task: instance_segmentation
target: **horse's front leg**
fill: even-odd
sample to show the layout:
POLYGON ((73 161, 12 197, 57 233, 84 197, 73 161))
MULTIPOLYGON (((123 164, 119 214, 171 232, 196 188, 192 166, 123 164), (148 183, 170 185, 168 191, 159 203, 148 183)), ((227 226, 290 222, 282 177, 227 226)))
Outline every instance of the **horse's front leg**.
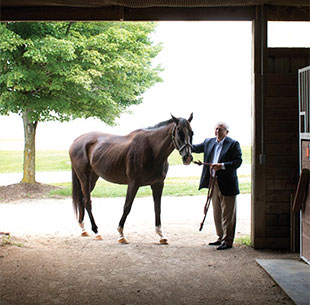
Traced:
POLYGON ((125 203, 124 205, 123 214, 120 220, 119 225, 117 230, 118 230, 120 236, 119 237, 118 242, 123 244, 127 244, 129 242, 128 241, 124 235, 123 230, 124 232, 124 225, 127 217, 130 212, 132 205, 133 202, 139 187, 136 184, 132 183, 128 185, 125 203))
POLYGON ((154 202, 155 217, 155 221, 156 233, 159 235, 161 244, 168 244, 168 240, 163 234, 161 228, 161 199, 164 185, 164 181, 151 185, 153 198, 154 202))

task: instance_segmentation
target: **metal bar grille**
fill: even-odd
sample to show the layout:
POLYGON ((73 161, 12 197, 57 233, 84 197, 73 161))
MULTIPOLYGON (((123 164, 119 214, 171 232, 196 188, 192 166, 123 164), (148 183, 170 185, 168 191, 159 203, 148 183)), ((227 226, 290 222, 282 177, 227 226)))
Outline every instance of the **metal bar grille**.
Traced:
POLYGON ((299 84, 299 115, 300 113, 299 120, 299 125, 301 136, 306 136, 306 134, 309 138, 310 130, 310 66, 304 68, 299 70, 298 80, 299 84))

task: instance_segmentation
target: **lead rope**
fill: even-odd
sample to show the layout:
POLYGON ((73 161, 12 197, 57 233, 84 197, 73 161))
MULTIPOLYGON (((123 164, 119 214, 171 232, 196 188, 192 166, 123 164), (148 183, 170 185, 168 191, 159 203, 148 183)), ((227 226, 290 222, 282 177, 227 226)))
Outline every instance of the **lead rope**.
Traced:
MULTIPOLYGON (((214 186, 216 180, 216 176, 212 176, 211 174, 209 182, 209 187, 208 191, 207 198, 204 208, 204 216, 202 221, 200 225, 199 231, 202 231, 206 217, 210 204, 213 192, 214 186)), ((201 165, 211 165, 211 163, 206 163, 199 161, 194 161, 194 163, 200 166, 201 165)))

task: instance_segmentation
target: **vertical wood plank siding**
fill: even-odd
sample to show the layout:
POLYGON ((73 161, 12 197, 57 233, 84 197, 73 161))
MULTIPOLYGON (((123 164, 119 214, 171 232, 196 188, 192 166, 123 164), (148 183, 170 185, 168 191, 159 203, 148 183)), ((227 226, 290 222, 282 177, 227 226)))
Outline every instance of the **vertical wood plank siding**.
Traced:
POLYGON ((265 170, 265 240, 259 245, 270 248, 290 248, 290 239, 291 199, 298 181, 299 171, 299 132, 298 119, 299 115, 298 106, 298 69, 302 68, 309 65, 309 49, 299 48, 266 48, 266 64, 264 76, 264 118, 263 122, 264 128, 264 143, 266 159, 265 170))

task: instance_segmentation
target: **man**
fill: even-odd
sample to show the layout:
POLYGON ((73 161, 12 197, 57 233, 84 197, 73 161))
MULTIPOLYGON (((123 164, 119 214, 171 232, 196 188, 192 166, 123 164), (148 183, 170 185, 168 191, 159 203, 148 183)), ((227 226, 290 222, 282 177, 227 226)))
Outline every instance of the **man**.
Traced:
POLYGON ((214 189, 213 187, 212 200, 215 226, 218 237, 217 241, 208 244, 212 246, 218 246, 216 250, 224 250, 232 247, 235 234, 236 220, 236 195, 239 194, 239 187, 237 173, 237 168, 239 168, 242 162, 242 154, 240 144, 235 140, 227 136, 229 129, 225 122, 218 122, 215 128, 215 138, 206 138, 202 144, 193 145, 193 153, 204 153, 204 163, 211 164, 203 166, 199 189, 205 188, 209 187, 210 179, 210 175, 215 176, 214 189))

